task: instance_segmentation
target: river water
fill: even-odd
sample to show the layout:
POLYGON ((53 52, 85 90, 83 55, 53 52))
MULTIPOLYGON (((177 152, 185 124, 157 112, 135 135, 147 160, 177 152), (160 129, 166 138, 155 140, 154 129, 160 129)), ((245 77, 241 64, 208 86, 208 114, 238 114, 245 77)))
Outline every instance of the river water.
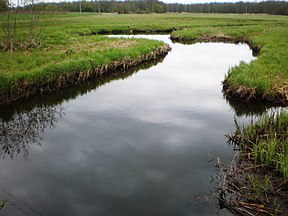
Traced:
POLYGON ((7 201, 4 208, 0 211, 0 215, 11 215, 84 216, 88 215, 111 216, 176 216, 224 215, 232 215, 228 211, 219 209, 217 200, 213 193, 217 185, 215 180, 211 182, 216 176, 215 160, 218 156, 224 162, 229 163, 234 155, 233 147, 228 145, 224 135, 234 130, 235 111, 223 97, 221 91, 221 82, 230 67, 237 65, 242 61, 249 62, 254 59, 248 46, 243 44, 211 43, 198 43, 189 45, 173 44, 167 35, 150 35, 145 37, 163 40, 171 45, 172 50, 162 62, 147 69, 143 69, 126 78, 109 82, 97 88, 93 87, 78 90, 70 89, 70 97, 61 93, 12 105, 1 109, 0 134, 1 147, 0 174, 0 199, 7 201))

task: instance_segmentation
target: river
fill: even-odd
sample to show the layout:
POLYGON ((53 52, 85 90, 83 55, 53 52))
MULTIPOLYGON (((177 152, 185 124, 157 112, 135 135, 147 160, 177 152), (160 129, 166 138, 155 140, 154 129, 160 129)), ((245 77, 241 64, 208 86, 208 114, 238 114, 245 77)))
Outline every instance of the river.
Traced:
POLYGON ((0 198, 7 201, 4 208, 0 211, 0 215, 9 215, 85 216, 89 215, 110 216, 159 216, 222 215, 232 215, 226 209, 219 209, 217 198, 213 193, 217 187, 215 161, 218 156, 225 164, 231 161, 235 153, 232 146, 228 146, 225 134, 234 131, 234 117, 240 120, 246 117, 236 116, 235 111, 223 97, 221 82, 229 69, 242 61, 249 62, 255 59, 248 45, 225 43, 198 43, 186 45, 171 42, 168 35, 139 36, 166 41, 173 48, 163 61, 146 69, 142 69, 128 77, 112 81, 97 88, 92 87, 75 94, 67 98, 59 93, 52 98, 48 96, 35 103, 25 102, 1 109, 0 129, 1 133, 0 188, 0 198))

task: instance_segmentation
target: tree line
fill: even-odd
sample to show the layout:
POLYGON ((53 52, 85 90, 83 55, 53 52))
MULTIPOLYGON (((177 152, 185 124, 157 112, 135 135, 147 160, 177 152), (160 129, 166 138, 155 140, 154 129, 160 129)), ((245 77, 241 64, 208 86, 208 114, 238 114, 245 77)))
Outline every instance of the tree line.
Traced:
MULTIPOLYGON (((72 12, 76 12, 80 11, 80 5, 81 7, 81 12, 91 12, 114 13, 126 14, 129 13, 178 13, 237 13, 241 14, 248 13, 253 13, 257 14, 261 13, 279 15, 288 15, 288 2, 284 1, 279 1, 251 2, 222 3, 218 3, 190 4, 171 3, 167 4, 161 1, 157 0, 127 0, 123 1, 109 0, 92 1, 80 0, 79 1, 69 2, 49 3, 45 3, 55 10, 59 11, 72 12)), ((0 0, 0 11, 7 11, 14 9, 8 4, 8 0, 0 0)), ((30 4, 29 4, 22 8, 22 10, 29 9, 30 4)), ((43 7, 43 2, 41 4, 43 7)), ((36 3, 34 6, 38 5, 36 3)))
POLYGON ((213 2, 215 3, 195 4, 165 4, 165 12, 176 12, 199 13, 236 13, 243 14, 248 13, 261 14, 288 15, 288 2, 284 1, 267 1, 263 2, 247 2, 225 3, 219 3, 213 2))

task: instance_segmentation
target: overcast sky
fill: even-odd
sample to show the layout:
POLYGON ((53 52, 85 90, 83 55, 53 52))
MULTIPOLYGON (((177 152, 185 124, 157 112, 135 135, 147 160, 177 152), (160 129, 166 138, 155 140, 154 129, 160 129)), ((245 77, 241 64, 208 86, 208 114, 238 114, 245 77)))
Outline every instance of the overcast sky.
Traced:
MULTIPOLYGON (((207 3, 214 2, 238 2, 241 0, 234 1, 236 0, 162 0, 163 2, 168 3, 183 3, 187 4, 194 3, 205 3, 209 2, 207 3)), ((253 2, 255 1, 251 0, 249 0, 253 2)), ((243 0, 241 1, 245 1, 247 0, 243 0)), ((257 0, 259 1, 261 0, 257 0)))

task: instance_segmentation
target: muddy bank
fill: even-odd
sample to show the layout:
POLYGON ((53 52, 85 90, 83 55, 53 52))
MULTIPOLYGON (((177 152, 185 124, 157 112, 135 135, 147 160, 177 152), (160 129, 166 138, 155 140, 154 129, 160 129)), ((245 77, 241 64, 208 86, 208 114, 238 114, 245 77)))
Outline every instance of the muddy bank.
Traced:
POLYGON ((236 156, 235 158, 229 167, 220 167, 220 173, 221 179, 220 186, 217 193, 218 194, 219 204, 221 208, 226 208, 236 215, 243 215, 248 216, 252 215, 271 216, 287 216, 288 208, 288 183, 276 172, 268 166, 260 165, 256 165, 251 161, 241 155, 242 156, 236 156))
POLYGON ((285 87, 285 86, 281 89, 277 88, 273 93, 274 94, 265 94, 264 92, 258 91, 254 88, 250 88, 242 85, 234 85, 230 83, 226 78, 222 83, 223 84, 222 91, 227 100, 233 99, 231 100, 237 100, 243 102, 263 102, 272 105, 288 106, 288 87, 285 87))
POLYGON ((81 36, 94 35, 119 35, 123 34, 128 35, 147 34, 169 34, 174 31, 179 30, 181 30, 181 28, 170 28, 166 29, 158 29, 150 30, 128 29, 130 30, 117 29, 109 30, 105 29, 101 29, 98 31, 93 31, 86 33, 80 33, 81 36))
POLYGON ((0 96, 0 104, 8 104, 14 101, 21 99, 27 98, 33 95, 49 93, 61 89, 65 88, 69 86, 85 82, 85 81, 117 71, 127 71, 134 68, 139 66, 144 63, 161 59, 168 54, 171 49, 168 44, 164 44, 164 45, 158 48, 154 52, 147 54, 141 55, 140 58, 134 59, 130 57, 124 58, 99 67, 90 69, 86 71, 82 71, 72 76, 71 75, 61 76, 54 80, 48 83, 36 83, 38 82, 28 83, 24 81, 19 84, 17 90, 12 90, 4 92, 0 96))
POLYGON ((242 125, 235 121, 236 131, 226 136, 228 139, 228 143, 232 144, 239 151, 229 167, 220 169, 220 176, 223 178, 219 188, 219 198, 223 206, 234 212, 244 215, 287 215, 288 209, 288 168, 287 157, 288 147, 287 145, 288 113, 284 111, 276 111, 261 116, 257 119, 252 119, 248 125, 242 125))

